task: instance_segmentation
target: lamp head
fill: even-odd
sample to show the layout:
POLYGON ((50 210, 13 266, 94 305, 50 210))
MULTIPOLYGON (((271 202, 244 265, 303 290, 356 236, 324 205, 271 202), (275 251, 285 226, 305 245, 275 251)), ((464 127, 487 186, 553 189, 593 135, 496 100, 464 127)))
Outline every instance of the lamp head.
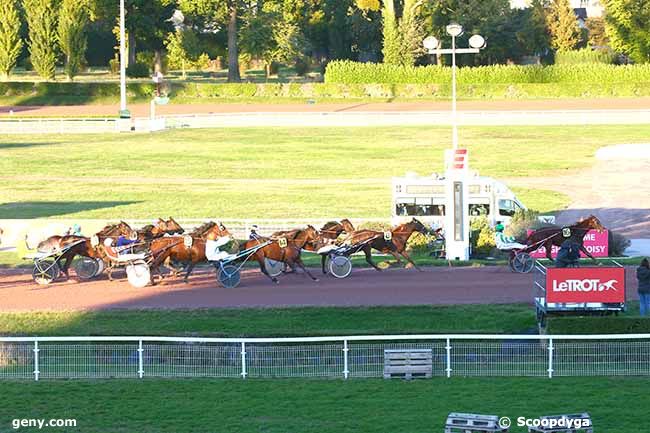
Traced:
POLYGON ((477 49, 481 49, 486 47, 486 42, 484 38, 480 35, 477 34, 472 36, 469 39, 469 43, 470 47, 477 49))
POLYGON ((446 26, 446 30, 449 35, 453 37, 458 37, 463 34, 463 28, 460 24, 453 22, 446 26))
POLYGON ((423 45, 427 50, 431 51, 435 50, 439 48, 440 44, 439 40, 433 36, 429 36, 423 40, 423 45))

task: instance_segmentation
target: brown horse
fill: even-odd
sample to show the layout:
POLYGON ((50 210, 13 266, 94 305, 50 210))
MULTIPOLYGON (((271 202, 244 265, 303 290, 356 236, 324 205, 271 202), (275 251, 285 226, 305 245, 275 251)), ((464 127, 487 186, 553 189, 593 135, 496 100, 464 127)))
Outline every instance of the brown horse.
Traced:
POLYGON ((269 275, 266 269, 264 258, 284 263, 292 269, 295 270, 297 266, 314 281, 319 281, 306 268, 303 263, 300 256, 302 249, 318 241, 319 237, 318 231, 313 226, 309 226, 305 229, 293 230, 289 232, 279 232, 282 236, 268 238, 257 236, 243 244, 242 250, 252 249, 267 242, 271 243, 258 249, 253 255, 258 262, 261 272, 272 280, 276 285, 279 281, 276 278, 269 275), (286 245, 280 246, 285 243, 286 241, 286 245))
POLYGON ((352 252, 363 251, 367 262, 378 271, 382 271, 372 260, 371 250, 374 249, 385 254, 390 254, 401 264, 400 255, 414 266, 417 270, 421 270, 413 261, 406 252, 407 241, 414 232, 425 234, 431 232, 428 228, 414 217, 410 222, 396 226, 388 232, 382 232, 371 230, 357 230, 345 237, 341 243, 343 245, 349 245, 353 247, 352 252), (356 250, 353 246, 358 246, 356 250))
POLYGON ((563 242, 569 238, 576 242, 579 246, 581 251, 588 257, 595 261, 597 260, 586 250, 583 243, 585 235, 591 230, 597 230, 601 233, 605 228, 596 216, 591 215, 587 218, 581 220, 575 224, 565 227, 554 226, 541 228, 535 231, 528 236, 526 242, 527 246, 542 245, 546 248, 546 257, 551 261, 553 261, 551 253, 553 245, 557 246, 561 246, 563 242), (568 228, 567 237, 562 233, 568 228))
MULTIPOLYGON (((207 261, 205 253, 206 239, 213 237, 217 238, 231 235, 228 231, 222 224, 213 222, 208 222, 194 230, 190 235, 182 236, 175 236, 163 237, 153 240, 150 247, 151 251, 159 251, 168 248, 164 253, 157 257, 151 265, 151 269, 158 271, 160 266, 167 258, 170 263, 180 263, 186 265, 185 270, 184 282, 187 283, 190 276, 196 264, 207 261), (187 241, 191 238, 191 243, 187 241)), ((181 271, 172 265, 172 274, 176 275, 181 271)))
POLYGON ((349 234, 355 231, 353 224, 347 219, 344 219, 339 222, 333 221, 326 223, 320 230, 321 238, 335 240, 343 233, 349 234))
POLYGON ((168 220, 158 219, 155 225, 151 224, 145 226, 138 230, 138 240, 148 242, 150 242, 154 239, 167 235, 184 234, 184 230, 171 216, 168 220))

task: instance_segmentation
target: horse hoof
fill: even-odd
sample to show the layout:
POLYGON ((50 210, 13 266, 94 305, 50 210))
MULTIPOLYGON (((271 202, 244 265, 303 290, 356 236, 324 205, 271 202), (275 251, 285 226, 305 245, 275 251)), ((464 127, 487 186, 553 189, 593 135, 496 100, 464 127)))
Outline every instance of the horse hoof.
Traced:
POLYGON ((320 280, 317 278, 313 278, 314 283, 315 282, 319 282, 320 280))
POLYGON ((277 285, 278 283, 279 285, 279 280, 274 278, 272 281, 273 281, 273 283, 277 285))

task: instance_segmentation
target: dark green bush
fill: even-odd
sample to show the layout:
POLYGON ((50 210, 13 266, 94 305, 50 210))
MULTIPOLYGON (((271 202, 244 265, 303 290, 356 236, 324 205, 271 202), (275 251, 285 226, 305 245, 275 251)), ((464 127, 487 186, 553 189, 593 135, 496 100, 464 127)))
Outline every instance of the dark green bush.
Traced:
POLYGON ((126 75, 131 78, 142 78, 149 77, 150 73, 150 69, 148 65, 144 63, 139 63, 135 63, 130 65, 126 68, 126 75))
POLYGON ((294 69, 297 75, 300 76, 305 76, 309 70, 310 65, 309 64, 308 60, 304 58, 300 58, 295 61, 294 65, 294 69))
POLYGON ((631 241, 623 235, 614 231, 608 231, 609 257, 618 257, 622 256, 625 250, 631 245, 631 241))
POLYGON ((618 317, 614 316, 600 317, 589 316, 585 317, 552 317, 547 320, 547 333, 556 335, 563 334, 618 334, 641 333, 650 333, 650 318, 634 317, 618 317))
POLYGON ((481 216, 479 217, 475 217, 471 219, 470 228, 471 235, 470 236, 470 241, 472 249, 472 254, 473 258, 483 258, 489 255, 496 246, 494 236, 494 230, 490 225, 487 216, 481 216))

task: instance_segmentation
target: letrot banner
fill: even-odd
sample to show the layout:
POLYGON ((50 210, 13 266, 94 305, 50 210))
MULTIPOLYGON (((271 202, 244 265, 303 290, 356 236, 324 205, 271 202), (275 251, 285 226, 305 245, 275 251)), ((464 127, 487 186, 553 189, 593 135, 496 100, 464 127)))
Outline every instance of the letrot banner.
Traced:
POLYGON ((625 302, 625 268, 603 268, 591 267, 589 268, 551 268, 547 270, 546 282, 547 302, 552 303, 620 303, 625 302))
MULTIPOLYGON (((608 257, 609 252, 608 247, 608 231, 606 230, 599 233, 597 230, 591 230, 584 236, 584 245, 586 250, 595 257, 608 257)), ((534 258, 546 258, 546 249, 542 246, 530 254, 534 258)), ((557 256, 559 250, 559 246, 553 246, 551 252, 553 259, 557 256)), ((586 257, 586 255, 581 251, 581 257, 586 257)), ((528 230, 528 235, 534 231, 528 230)))

